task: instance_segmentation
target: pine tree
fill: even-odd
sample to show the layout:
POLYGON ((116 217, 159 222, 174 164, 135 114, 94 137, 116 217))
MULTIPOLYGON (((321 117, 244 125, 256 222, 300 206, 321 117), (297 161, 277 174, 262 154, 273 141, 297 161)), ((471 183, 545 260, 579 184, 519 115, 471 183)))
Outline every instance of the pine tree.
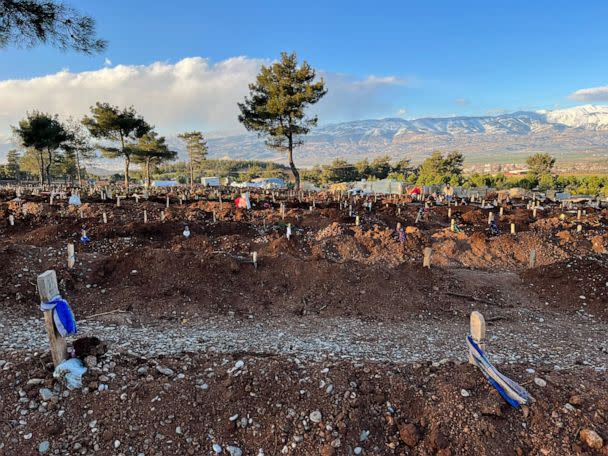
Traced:
POLYGON ((293 148, 303 143, 300 137, 308 133, 312 127, 316 126, 318 120, 316 116, 310 117, 305 117, 305 108, 318 102, 327 92, 323 80, 315 81, 316 72, 305 60, 298 68, 297 57, 295 53, 289 54, 282 52, 280 61, 268 67, 262 66, 255 83, 249 85, 250 94, 243 102, 238 104, 241 113, 238 118, 247 130, 257 132, 259 136, 264 136, 268 147, 287 153, 290 167, 295 180, 295 188, 299 190, 300 182, 300 176, 293 160, 293 148))
POLYGON ((20 155, 16 149, 12 149, 8 151, 7 158, 7 172, 10 177, 16 180, 20 180, 20 155))
POLYGON ((190 187, 193 188, 194 178, 194 170, 200 168, 207 155, 208 149, 207 145, 202 133, 200 131, 184 132, 177 136, 186 143, 186 148, 188 156, 190 181, 190 187))
POLYGON ((136 144, 128 146, 131 150, 131 154, 135 163, 143 164, 144 168, 145 184, 148 188, 151 183, 151 167, 160 165, 162 162, 172 160, 177 157, 177 152, 170 150, 166 144, 164 137, 158 137, 157 132, 151 131, 141 137, 136 144))
POLYGON ((97 102, 96 105, 91 107, 91 111, 92 117, 85 116, 81 122, 89 131, 92 136, 96 138, 105 139, 117 143, 119 147, 100 146, 103 155, 109 158, 123 157, 125 174, 124 179, 125 191, 129 193, 129 168, 131 160, 131 154, 137 141, 152 130, 152 127, 140 116, 136 112, 133 107, 121 109, 106 103, 97 102))

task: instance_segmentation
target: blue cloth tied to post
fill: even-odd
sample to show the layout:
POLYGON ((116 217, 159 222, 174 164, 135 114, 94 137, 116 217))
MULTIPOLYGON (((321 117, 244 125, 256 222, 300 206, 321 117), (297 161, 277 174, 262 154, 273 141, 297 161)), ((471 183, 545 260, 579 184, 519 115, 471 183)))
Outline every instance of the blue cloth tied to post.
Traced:
POLYGON ((498 371, 489 361, 483 351, 470 335, 467 338, 467 343, 469 348, 469 352, 472 357, 475 364, 479 368, 490 383, 512 407, 517 408, 522 405, 527 405, 535 399, 521 386, 498 371))
POLYGON ((53 315, 53 319, 56 329, 62 337, 77 333, 76 321, 73 313, 67 301, 62 298, 58 295, 53 298, 49 301, 45 303, 41 303, 41 311, 52 311, 53 315))

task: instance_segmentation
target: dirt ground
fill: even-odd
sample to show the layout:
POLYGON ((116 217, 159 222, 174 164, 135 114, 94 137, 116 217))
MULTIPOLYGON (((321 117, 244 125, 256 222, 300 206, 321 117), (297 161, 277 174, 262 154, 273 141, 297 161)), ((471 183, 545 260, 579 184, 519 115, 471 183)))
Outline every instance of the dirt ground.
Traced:
POLYGON ((146 199, 100 200, 98 196, 84 196, 81 208, 69 206, 64 199, 26 194, 17 200, 13 190, 0 190, 0 454, 22 455, 47 454, 152 455, 214 454, 214 443, 222 454, 368 455, 545 455, 608 454, 608 211, 586 207, 578 220, 576 207, 542 206, 534 217, 524 201, 511 201, 500 218, 498 211, 475 204, 430 207, 416 223, 421 204, 404 197, 341 199, 336 195, 254 194, 252 211, 234 209, 229 196, 203 190, 180 203, 174 194, 167 208, 164 194, 146 199), (49 268, 57 271, 61 293, 69 302, 80 324, 80 336, 97 336, 107 344, 107 352, 97 355, 84 378, 84 389, 69 391, 52 375, 36 287, 36 276, 49 268), (523 410, 510 409, 475 367, 468 365, 465 341, 470 311, 482 311, 488 323, 488 352, 501 370, 530 390, 537 401, 523 410), (76 265, 68 270, 66 245, 75 243, 76 265), (499 235, 488 233, 488 212, 495 212, 499 235), (423 248, 432 247, 432 268, 422 268, 423 248), (406 235, 402 243, 394 228, 399 221, 406 235), (449 210, 457 225, 457 233, 450 230, 449 210), (79 242, 84 229, 91 242, 79 242), (187 225, 192 235, 182 235, 187 225))

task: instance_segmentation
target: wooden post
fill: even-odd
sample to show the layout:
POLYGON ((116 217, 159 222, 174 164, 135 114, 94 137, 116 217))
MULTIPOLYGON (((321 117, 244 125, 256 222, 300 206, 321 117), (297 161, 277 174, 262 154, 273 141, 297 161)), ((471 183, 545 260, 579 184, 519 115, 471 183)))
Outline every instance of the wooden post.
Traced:
POLYGON ((516 228, 515 223, 511 223, 510 226, 510 230, 511 234, 516 234, 516 228))
POLYGON ((10 226, 14 226, 14 215, 10 214, 8 218, 10 226))
POLYGON ((582 226, 583 225, 579 224, 577 226, 577 233, 581 233, 582 231, 582 226))
POLYGON ((286 232, 286 236, 288 240, 290 239, 292 232, 291 228, 291 224, 289 223, 287 226, 286 232))
MULTIPOLYGON (((470 316, 470 332, 473 339, 482 350, 485 350, 485 346, 484 342, 486 337, 486 325, 485 320, 482 314, 477 311, 473 311, 470 316)), ((473 360, 472 356, 469 356, 469 363, 475 364, 473 360)))
POLYGON ((455 224, 455 219, 452 218, 450 222, 450 230, 453 232, 455 232, 455 228, 456 222, 455 224))
POLYGON ((257 252, 255 251, 253 252, 252 253, 252 261, 255 269, 257 269, 258 265, 257 258, 257 252))
POLYGON ((529 260, 529 268, 533 268, 535 267, 536 257, 536 251, 537 250, 533 249, 530 251, 529 260))
POLYGON ((107 224, 107 216, 105 212, 103 212, 102 215, 102 219, 104 224, 107 224))
POLYGON ((161 222, 165 220, 165 213, 166 212, 162 211, 161 210, 160 217, 161 222))
POLYGON ((580 220, 581 218, 581 211, 582 210, 578 209, 577 214, 577 220, 580 220))
POLYGON ((447 212, 447 216, 450 220, 452 216, 452 209, 453 208, 449 207, 447 212))
POLYGON ((490 225, 494 220, 494 214, 493 212, 489 212, 488 215, 488 225, 490 225))
POLYGON ((423 251, 424 258, 423 259, 423 267, 431 268, 431 262, 432 248, 430 247, 426 247, 423 251))
POLYGON ((121 207, 120 201, 120 197, 118 195, 116 198, 116 207, 121 207))
MULTIPOLYGON (((62 362, 67 359, 67 348, 65 339, 58 333, 54 323, 53 315, 53 311, 43 311, 44 316, 45 326, 49 340, 51 354, 54 366, 56 367, 62 362)), ((40 298, 42 303, 46 303, 59 294, 56 272, 53 270, 49 270, 37 276, 37 285, 40 298)))
POLYGON ((213 221, 213 223, 215 223, 217 219, 216 217, 216 213, 214 210, 212 213, 213 221))
POLYGON ((137 203, 139 203, 139 195, 137 194, 134 195, 135 201, 137 203))
POLYGON ((143 222, 146 223, 147 223, 148 219, 147 214, 147 210, 144 210, 143 213, 143 222))
POLYGON ((532 215, 534 219, 535 218, 537 217, 537 209, 535 206, 532 211, 532 215))
POLYGON ((355 220, 355 225, 358 226, 360 225, 360 219, 359 215, 356 215, 355 220))
POLYGON ((502 217, 504 213, 504 208, 501 206, 499 210, 499 216, 502 217))
POLYGON ((166 207, 169 208, 170 202, 168 194, 166 197, 166 207))
POLYGON ((67 256, 68 268, 71 269, 74 267, 75 263, 75 251, 74 244, 72 243, 68 243, 67 248, 67 256))

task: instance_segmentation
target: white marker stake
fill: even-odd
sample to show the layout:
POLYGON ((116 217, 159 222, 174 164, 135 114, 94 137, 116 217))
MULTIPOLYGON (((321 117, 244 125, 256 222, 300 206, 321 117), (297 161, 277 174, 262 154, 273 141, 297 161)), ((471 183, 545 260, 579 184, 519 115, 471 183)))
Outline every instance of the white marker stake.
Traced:
POLYGON ((166 207, 169 208, 170 203, 168 194, 166 197, 166 207))
POLYGON ((67 260, 68 268, 71 269, 74 267, 75 263, 75 251, 74 244, 72 243, 68 243, 67 248, 67 260))
POLYGON ((579 224, 577 226, 577 233, 581 233, 582 231, 582 226, 583 225, 579 224))
POLYGON ((116 198, 116 206, 118 207, 122 206, 120 204, 120 198, 118 195, 116 198))
POLYGON ((494 214, 493 212, 489 212, 488 215, 488 225, 490 225, 494 220, 494 214))
POLYGON ((216 223, 217 218, 216 217, 216 213, 214 210, 212 213, 213 221, 213 223, 216 223))
POLYGON ((161 210, 160 217, 161 222, 165 220, 165 213, 166 212, 162 211, 161 210))
POLYGON ((515 223, 511 223, 510 226, 510 230, 511 234, 516 234, 516 228, 515 223))
POLYGON ((104 224, 107 224, 107 216, 105 212, 103 212, 102 215, 102 219, 104 224))
MULTIPOLYGON (((45 326, 49 340, 51 355, 55 367, 68 358, 65 339, 58 333, 54 324, 53 311, 44 311, 45 326)), ((37 276, 37 287, 42 304, 48 302, 59 294, 56 274, 54 270, 49 270, 37 276)))
POLYGON ((535 267, 536 257, 536 251, 537 250, 533 249, 530 251, 529 262, 529 268, 533 268, 535 267))
POLYGON ((258 256, 256 251, 255 250, 252 254, 252 261, 255 269, 257 269, 258 265, 257 258, 258 260, 258 256))
POLYGON ((355 218, 355 225, 358 226, 360 225, 360 218, 358 214, 355 218))
MULTIPOLYGON (((486 326, 485 320, 482 314, 477 311, 472 311, 470 318, 470 332, 473 339, 482 350, 485 350, 486 326)), ((469 356, 469 364, 475 364, 471 356, 469 356)))
POLYGON ((147 214, 147 210, 144 210, 143 215, 143 219, 144 223, 147 223, 148 219, 147 214))
POLYGON ((424 258, 423 259, 423 267, 430 268, 431 266, 431 262, 432 248, 430 247, 425 247, 423 251, 424 258))
POLYGON ((287 227, 286 232, 286 236, 289 241, 290 238, 292 233, 291 224, 288 224, 287 227))
POLYGON ((11 213, 8 218, 10 226, 14 226, 14 217, 11 213))
POLYGON ((499 216, 502 217, 504 213, 504 208, 501 206, 499 210, 499 216))

